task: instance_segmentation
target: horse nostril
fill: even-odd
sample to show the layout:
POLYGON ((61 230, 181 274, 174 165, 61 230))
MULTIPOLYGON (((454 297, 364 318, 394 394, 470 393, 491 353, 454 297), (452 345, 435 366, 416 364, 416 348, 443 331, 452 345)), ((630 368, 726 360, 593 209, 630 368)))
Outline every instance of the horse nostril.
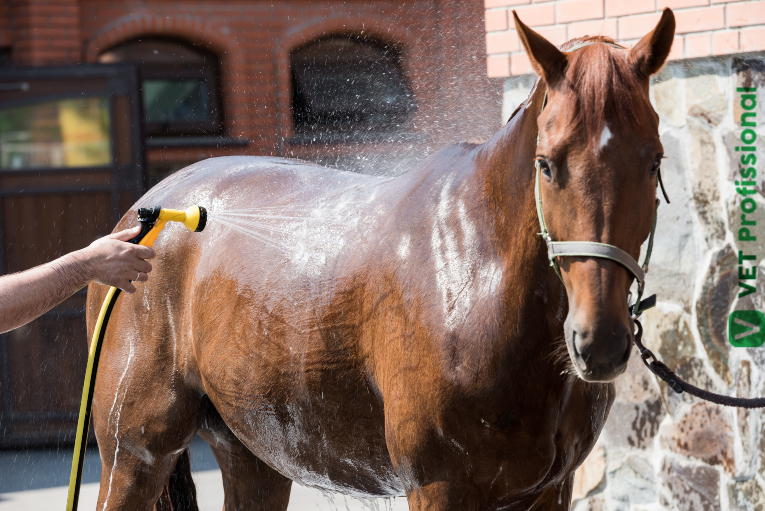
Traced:
POLYGON ((592 328, 585 328, 575 325, 572 329, 573 350, 578 359, 587 367, 593 366, 609 366, 614 367, 627 362, 631 348, 631 335, 628 329, 622 325, 603 328, 601 325, 596 325, 592 328))
POLYGON ((578 357, 586 364, 590 357, 589 348, 587 340, 589 336, 589 332, 575 326, 572 330, 573 346, 574 350, 578 357))

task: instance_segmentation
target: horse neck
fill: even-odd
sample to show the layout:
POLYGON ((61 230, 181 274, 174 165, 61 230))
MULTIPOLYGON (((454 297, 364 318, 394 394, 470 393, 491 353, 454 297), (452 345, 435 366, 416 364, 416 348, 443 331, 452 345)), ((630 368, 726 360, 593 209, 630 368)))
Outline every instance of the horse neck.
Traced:
POLYGON ((544 241, 538 234, 540 229, 534 193, 535 179, 533 160, 535 156, 538 130, 537 119, 541 112, 545 96, 545 87, 538 79, 528 98, 499 132, 481 148, 478 158, 477 176, 484 184, 486 192, 499 211, 496 238, 499 242, 504 265, 508 272, 505 306, 508 319, 515 317, 524 324, 528 324, 529 313, 534 316, 545 315, 544 322, 554 329, 559 322, 562 328, 561 308, 565 306, 565 291, 555 272, 550 268, 544 241))
POLYGON ((534 174, 532 161, 535 156, 538 131, 537 120, 541 112, 545 96, 545 86, 537 79, 527 100, 521 104, 508 121, 482 148, 482 160, 479 172, 484 174, 482 177, 487 184, 497 187, 511 194, 513 206, 517 208, 519 199, 525 203, 529 192, 533 195, 534 174))

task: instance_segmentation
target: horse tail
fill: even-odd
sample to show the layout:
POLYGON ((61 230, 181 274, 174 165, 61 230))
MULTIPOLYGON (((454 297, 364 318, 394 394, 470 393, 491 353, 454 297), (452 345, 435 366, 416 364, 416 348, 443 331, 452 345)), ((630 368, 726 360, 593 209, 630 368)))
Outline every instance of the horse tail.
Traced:
POLYGON ((192 478, 190 456, 188 448, 186 448, 179 457, 173 471, 160 496, 155 505, 154 511, 198 511, 198 507, 195 484, 192 478))

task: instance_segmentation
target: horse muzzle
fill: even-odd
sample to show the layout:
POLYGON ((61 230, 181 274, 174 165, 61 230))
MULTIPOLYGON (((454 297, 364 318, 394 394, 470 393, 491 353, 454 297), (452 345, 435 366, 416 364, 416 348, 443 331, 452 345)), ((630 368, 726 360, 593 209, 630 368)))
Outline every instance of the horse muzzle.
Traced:
POLYGON ((569 355, 578 375, 584 380, 590 382, 610 382, 624 372, 630 355, 632 343, 632 333, 626 324, 617 320, 610 321, 606 319, 590 321, 580 321, 569 316, 564 326, 566 342, 569 355))

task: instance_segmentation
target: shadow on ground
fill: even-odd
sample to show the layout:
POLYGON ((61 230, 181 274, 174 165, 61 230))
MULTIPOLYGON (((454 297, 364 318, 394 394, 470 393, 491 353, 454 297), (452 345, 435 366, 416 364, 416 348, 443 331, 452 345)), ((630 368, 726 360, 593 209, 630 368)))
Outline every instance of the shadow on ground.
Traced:
MULTIPOLYGON (((65 486, 69 485, 69 481, 73 452, 73 447, 54 449, 33 449, 0 451, 0 494, 65 486)), ((217 470, 218 466, 210 448, 201 438, 195 437, 190 446, 193 471, 217 470)), ((101 464, 98 449, 92 445, 86 452, 82 480, 83 484, 100 482, 101 464)), ((0 501, 6 499, 0 495, 0 501)))

